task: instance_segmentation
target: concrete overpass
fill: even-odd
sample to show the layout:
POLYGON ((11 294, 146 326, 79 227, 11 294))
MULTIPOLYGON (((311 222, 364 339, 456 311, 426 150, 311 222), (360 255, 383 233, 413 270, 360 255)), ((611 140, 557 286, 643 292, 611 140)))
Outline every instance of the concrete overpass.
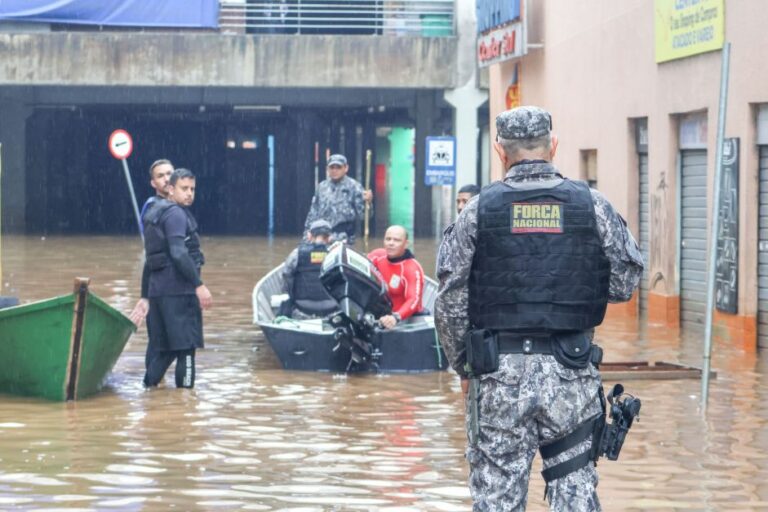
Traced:
MULTIPOLYGON (((333 35, 243 35, 198 31, 20 32, 13 25, 0 35, 0 140, 3 144, 3 228, 23 232, 40 208, 29 205, 37 183, 52 179, 46 174, 33 175, 30 169, 52 166, 36 154, 36 136, 43 125, 71 136, 58 141, 63 148, 77 143, 66 127, 78 125, 78 137, 94 137, 90 124, 98 124, 98 114, 110 108, 108 116, 154 107, 174 110, 186 120, 196 117, 204 125, 214 114, 228 116, 239 106, 281 108, 287 124, 275 128, 289 134, 309 126, 309 133, 333 130, 349 122, 348 134, 356 128, 368 142, 374 136, 376 119, 407 119, 415 126, 417 142, 437 132, 451 132, 452 119, 441 123, 441 112, 452 111, 443 93, 467 84, 473 70, 459 69, 459 38, 333 35), (325 126, 326 116, 339 117, 335 128, 325 126)), ((424 144, 415 144, 417 177, 414 195, 416 234, 432 234, 433 191, 424 185, 418 170, 424 168, 424 144)), ((296 204, 307 204, 277 223, 286 232, 294 231, 308 208, 311 191, 297 191, 296 204)), ((311 155, 301 151, 285 156, 294 179, 299 180, 309 171, 311 155)), ((71 174, 81 166, 96 165, 86 158, 69 164, 71 174)), ((37 219, 32 225, 43 226, 48 221, 37 219)), ((313 135, 298 135, 307 144, 313 135)))

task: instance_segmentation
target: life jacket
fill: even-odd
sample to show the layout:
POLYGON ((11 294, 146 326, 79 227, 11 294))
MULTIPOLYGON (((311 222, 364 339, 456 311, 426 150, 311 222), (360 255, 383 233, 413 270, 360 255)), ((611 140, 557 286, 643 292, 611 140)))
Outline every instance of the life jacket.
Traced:
POLYGON ((142 219, 144 230, 146 261, 151 271, 156 271, 171 265, 168 244, 163 229, 162 222, 166 214, 174 207, 182 208, 188 221, 185 237, 185 245, 198 270, 205 262, 204 256, 201 250, 197 223, 190 211, 169 200, 162 198, 158 198, 148 207, 142 219))
POLYGON ((502 182, 497 182, 483 189, 479 197, 477 245, 471 269, 469 285, 470 319, 474 327, 499 331, 534 332, 583 331, 600 324, 604 317, 608 299, 610 263, 603 250, 590 191, 585 183, 565 179, 556 187, 527 190, 514 188, 502 182))
POLYGON ((327 315, 337 310, 339 304, 328 295, 320 280, 320 273, 323 261, 328 252, 326 244, 312 243, 302 243, 298 249, 298 261, 294 276, 293 288, 291 292, 291 297, 294 304, 298 309, 307 314, 317 316, 327 315))
POLYGON ((199 270, 205 263, 205 257, 201 250, 201 246, 198 231, 198 225, 196 220, 191 211, 187 208, 183 208, 188 220, 187 233, 185 237, 185 245, 191 258, 192 258, 199 270))

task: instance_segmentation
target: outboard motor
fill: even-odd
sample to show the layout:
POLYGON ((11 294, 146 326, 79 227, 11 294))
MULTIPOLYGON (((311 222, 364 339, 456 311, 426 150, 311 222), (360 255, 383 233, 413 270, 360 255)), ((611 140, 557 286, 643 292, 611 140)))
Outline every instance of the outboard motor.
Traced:
POLYGON ((392 305, 384 282, 375 266, 363 255, 343 244, 339 244, 326 255, 321 269, 320 280, 329 295, 339 303, 340 312, 331 315, 328 320, 335 329, 334 336, 339 346, 343 346, 351 352, 350 366, 354 363, 376 366, 376 360, 381 353, 373 346, 372 341, 377 318, 391 313, 392 305))

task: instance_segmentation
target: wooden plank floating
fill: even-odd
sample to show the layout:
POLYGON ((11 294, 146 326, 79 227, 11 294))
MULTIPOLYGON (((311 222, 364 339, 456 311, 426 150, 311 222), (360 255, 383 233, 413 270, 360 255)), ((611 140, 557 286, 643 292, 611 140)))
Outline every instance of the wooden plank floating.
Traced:
MULTIPOLYGON (((700 379, 702 376, 702 369, 673 363, 661 362, 654 362, 642 361, 640 362, 605 362, 600 365, 600 370, 603 380, 661 380, 684 379, 700 379)), ((710 372, 710 378, 716 378, 716 372, 710 372)))

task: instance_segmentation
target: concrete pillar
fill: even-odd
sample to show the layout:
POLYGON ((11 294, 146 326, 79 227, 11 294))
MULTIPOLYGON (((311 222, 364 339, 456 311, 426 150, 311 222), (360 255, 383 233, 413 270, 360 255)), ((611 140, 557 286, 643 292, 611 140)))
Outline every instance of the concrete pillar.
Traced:
POLYGON ((478 89, 474 72, 467 83, 460 87, 445 92, 445 100, 454 107, 454 133, 457 141, 456 162, 457 167, 456 188, 451 192, 448 208, 453 209, 452 204, 455 197, 455 190, 467 184, 477 184, 478 141, 479 133, 477 115, 477 110, 488 98, 487 91, 478 89))
POLYGON ((452 220, 455 214, 454 200, 457 189, 467 184, 477 184, 478 140, 479 136, 477 110, 488 98, 488 91, 478 88, 476 52, 477 27, 475 13, 475 2, 457 2, 455 8, 458 41, 456 59, 456 88, 444 91, 444 99, 454 107, 454 133, 457 143, 457 166, 456 187, 443 191, 439 232, 452 220))
POLYGON ((435 103, 435 95, 432 90, 416 92, 415 119, 416 123, 415 142, 414 203, 414 228, 415 236, 430 236, 434 234, 432 204, 433 188, 425 185, 424 175, 426 163, 426 136, 437 135, 433 133, 434 123, 438 113, 435 103))
POLYGON ((33 111, 20 100, 2 98, 0 102, 0 143, 2 143, 2 182, 0 188, 2 195, 2 231, 16 232, 23 231, 26 227, 26 142, 26 121, 33 111))

